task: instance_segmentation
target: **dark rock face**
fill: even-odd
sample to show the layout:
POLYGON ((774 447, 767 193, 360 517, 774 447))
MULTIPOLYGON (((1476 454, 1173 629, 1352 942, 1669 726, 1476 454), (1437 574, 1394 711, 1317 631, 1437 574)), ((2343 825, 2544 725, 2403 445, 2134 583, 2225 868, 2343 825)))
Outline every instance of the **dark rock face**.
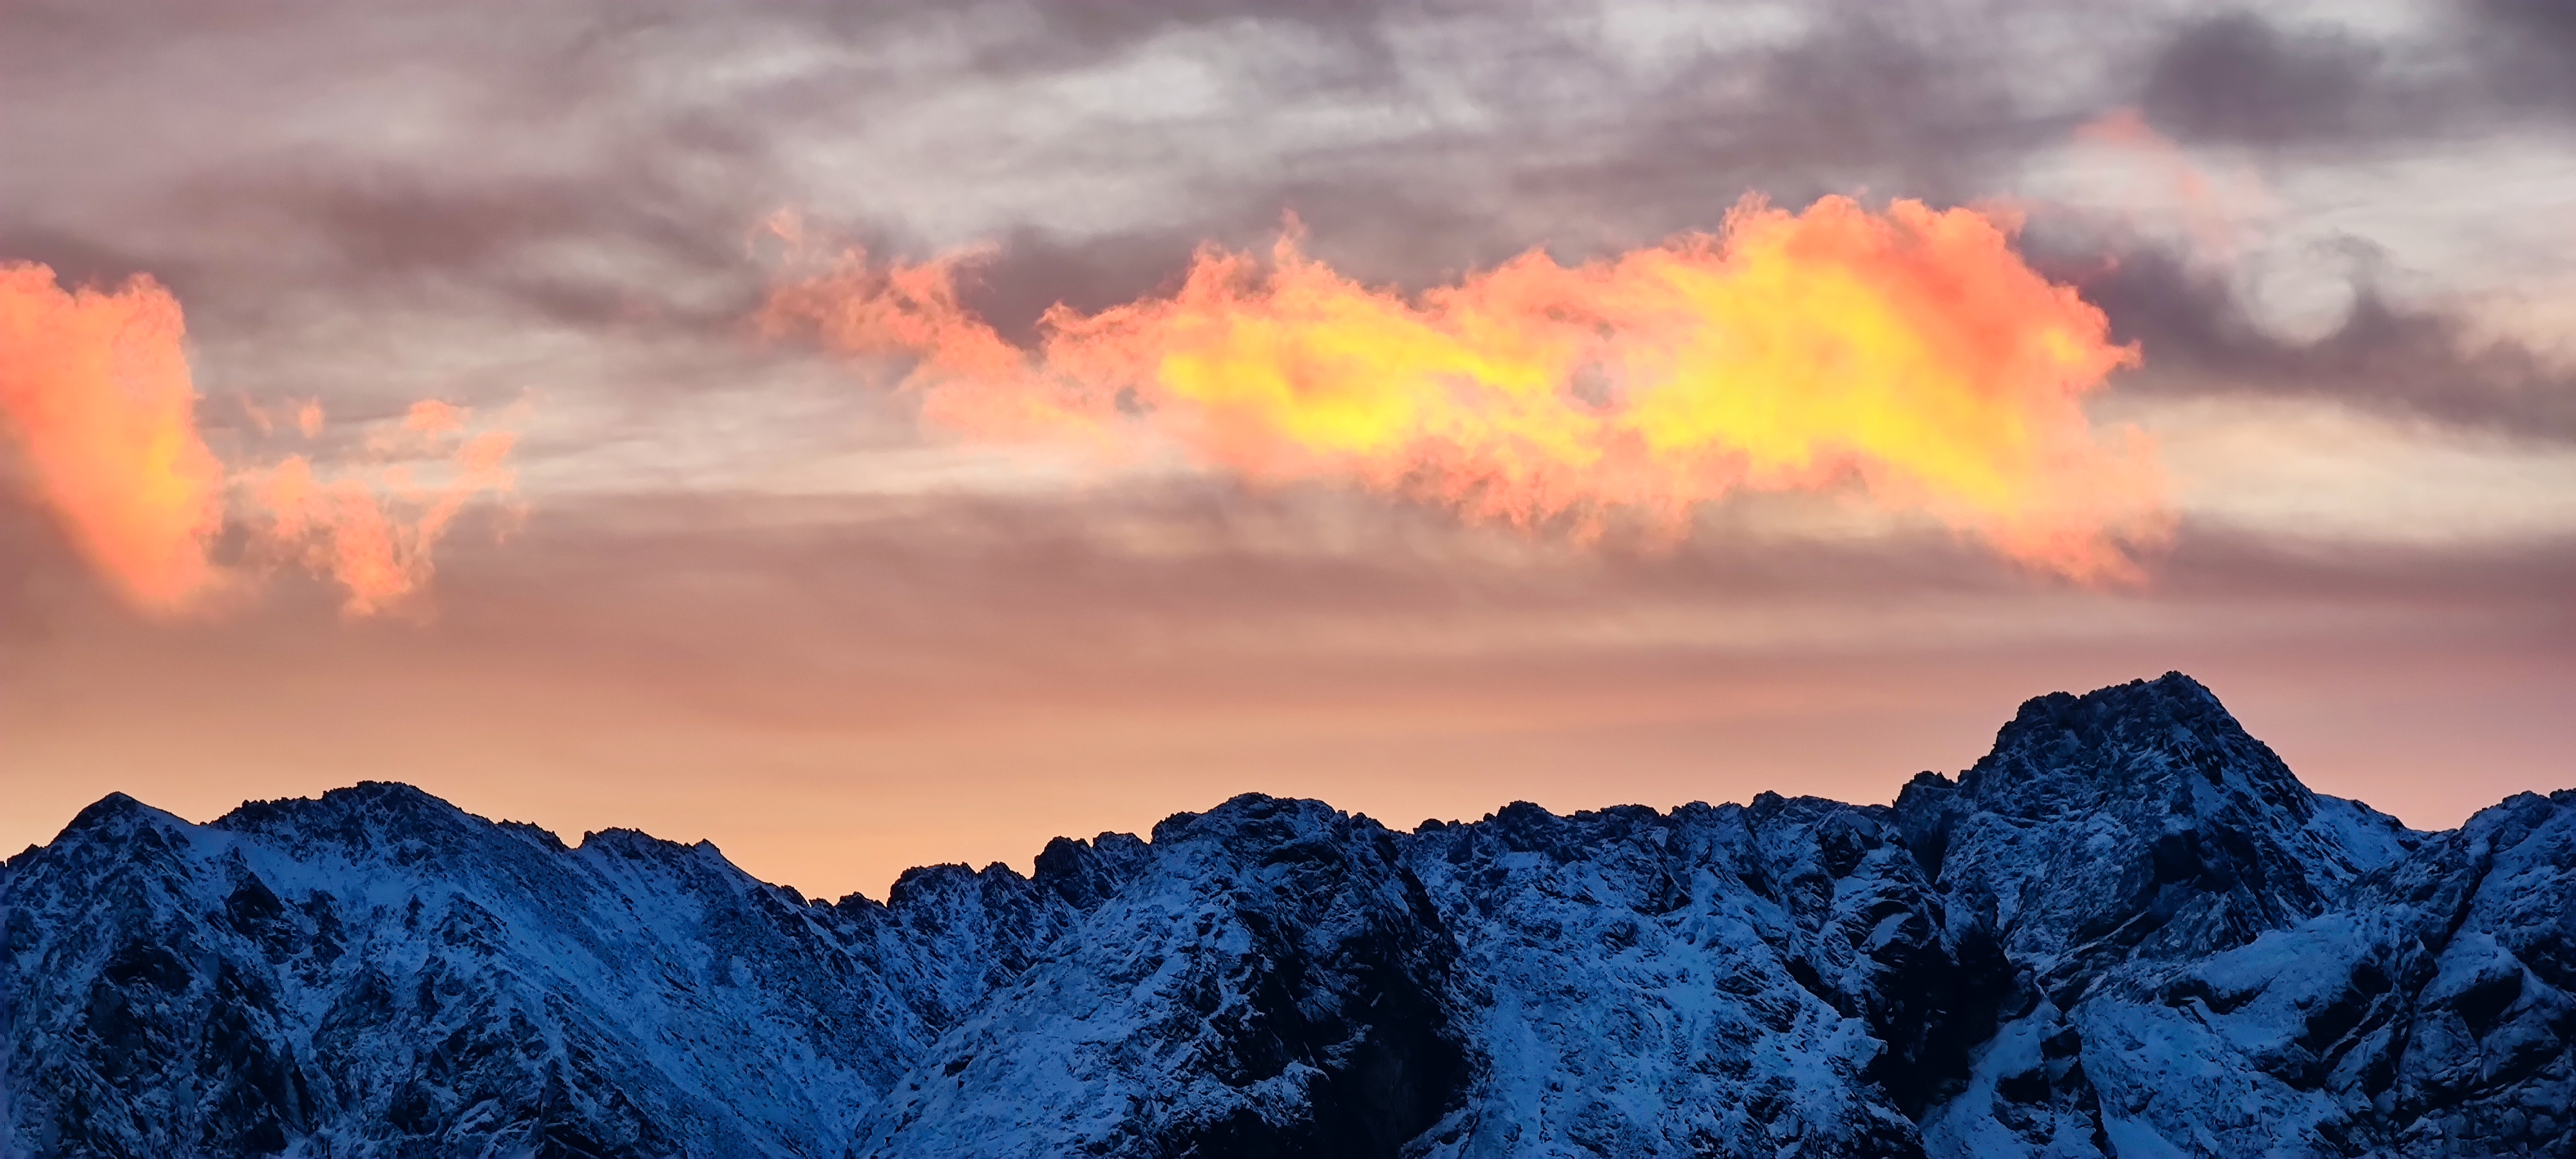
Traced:
POLYGON ((956 1019, 1080 916, 1058 893, 999 868, 977 875, 952 866, 917 872, 893 907, 855 900, 827 907, 751 880, 706 846, 684 847, 621 831, 593 835, 576 851, 529 827, 489 824, 404 786, 368 784, 308 801, 252 805, 202 828, 114 796, 83 813, 55 844, 10 862, 0 994, 6 994, 10 1146, 35 1155, 144 1156, 310 1154, 398 1156, 776 1154, 855 1132, 860 1114, 956 1019))
POLYGON ((2576 927, 2576 792, 2547 798, 2524 794, 2483 812, 2458 831, 2435 835, 2412 855, 2360 880, 2344 909, 2170 974, 2155 998, 2220 1042, 2250 1043, 2255 1084, 2311 1107, 2313 1148, 2323 1154, 2576 1154, 2576 1126, 2568 1112, 2576 1087, 2576 1010, 2566 966, 2576 927))
POLYGON ((248 806, 201 827, 114 795, 0 872, 0 1159, 28 1156, 1763 1156, 2576 1155, 2576 792, 2512 798, 2451 833, 2416 834, 2359 805, 2310 793, 2199 684, 2171 677, 2025 704, 1988 757, 1955 781, 1925 773, 1889 808, 1762 795, 1751 804, 1552 815, 1531 805, 1403 834, 1316 803, 1246 796, 1133 836, 1052 842, 1033 876, 944 865, 909 872, 886 901, 817 902, 749 879, 714 851, 612 830, 570 849, 537 828, 485 822, 398 784, 248 806))
POLYGON ((985 1156, 1004 1138, 1042 1144, 1040 1153, 1394 1156, 1461 1097, 1469 1057, 1453 993, 1455 944, 1414 877, 1400 863, 1395 834, 1318 804, 1246 796, 1205 815, 1178 815, 1155 829, 1151 862, 1094 910, 1082 928, 940 1045, 943 1058, 891 1091, 861 1154, 985 1156))
POLYGON ((1995 922, 2016 956, 2050 964, 2042 984, 2065 985, 2132 958, 2164 959, 2205 955, 2320 912, 2357 876, 2402 852, 2403 830, 2389 817, 2307 791, 2269 749, 2245 733, 2206 689, 2186 678, 2171 676, 2076 697, 2060 693, 2030 701, 2000 733, 1995 750, 1952 785, 1936 776, 1919 777, 1902 796, 1895 812, 1948 894, 1974 911, 1970 920, 1995 922))

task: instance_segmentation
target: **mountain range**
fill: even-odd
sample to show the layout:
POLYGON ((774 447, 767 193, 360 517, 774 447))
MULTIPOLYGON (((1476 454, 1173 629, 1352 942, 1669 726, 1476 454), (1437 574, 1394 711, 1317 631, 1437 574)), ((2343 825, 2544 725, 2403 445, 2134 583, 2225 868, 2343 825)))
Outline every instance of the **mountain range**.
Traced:
POLYGON ((612 829, 570 846, 539 827, 481 819, 411 787, 383 782, 244 807, 202 826, 114 794, 0 870, 0 1159, 627 1157, 878 1159, 1005 1156, 1234 1157, 1764 1156, 1785 1159, 2576 1155, 2576 791, 2510 797, 2449 832, 2416 832, 2362 804, 2311 792, 2198 682, 2176 675, 2026 703, 1964 774, 1917 776, 1891 806, 1759 794, 1750 803, 1552 813, 1530 804, 1405 832, 1319 802, 1244 795, 1133 834, 1051 841, 1026 877, 1005 866, 912 869, 880 901, 815 899, 750 877, 713 849, 612 829))

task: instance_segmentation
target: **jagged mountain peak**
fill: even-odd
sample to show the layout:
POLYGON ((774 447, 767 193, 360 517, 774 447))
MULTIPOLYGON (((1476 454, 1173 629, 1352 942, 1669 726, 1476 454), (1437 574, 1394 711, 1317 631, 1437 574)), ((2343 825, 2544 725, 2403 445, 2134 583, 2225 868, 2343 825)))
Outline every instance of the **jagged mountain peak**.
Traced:
POLYGON ((2000 730, 1993 750, 1956 780, 1920 775, 1901 793, 1892 815, 1917 857, 1957 902, 1949 916, 1955 929, 1979 924, 2038 959, 2051 946, 2047 978, 2077 993, 2098 972, 2135 957, 2166 958, 2219 951, 2322 911, 2358 876, 2400 852, 2407 832, 2392 819, 2356 804, 2314 794, 2201 683, 2177 672, 2077 695, 2058 693, 2032 699, 2000 730))
POLYGON ((111 792, 104 797, 79 811, 61 832, 58 841, 100 835, 125 833, 144 825, 188 825, 184 819, 146 804, 122 792, 111 792))
POLYGON ((1206 811, 1175 813, 1152 827, 1150 843, 1158 847, 1168 842, 1210 839, 1264 841, 1292 840, 1295 836, 1342 829, 1355 821, 1375 825, 1364 817, 1344 813, 1328 803, 1311 799, 1285 798, 1254 792, 1239 794, 1206 811))
POLYGON ((1034 884, 1077 909, 1088 911, 1115 893, 1151 855, 1151 845, 1133 834, 1104 832, 1089 841, 1063 837, 1053 838, 1034 860, 1034 884))
POLYGON ((995 861, 979 871, 961 863, 945 863, 906 869, 889 890, 889 904, 896 907, 949 904, 946 899, 970 895, 983 895, 998 891, 1019 891, 1028 888, 1029 881, 1008 865, 995 861))
MULTIPOLYGON (((666 839, 637 829, 614 827, 610 829, 584 832, 578 852, 595 856, 607 856, 671 866, 719 867, 728 872, 739 872, 711 840, 685 842, 666 839)), ((511 828, 516 823, 504 822, 502 828, 511 828)))
POLYGON ((485 837, 494 830, 493 824, 415 786, 400 782, 362 781, 355 785, 329 790, 317 797, 251 801, 208 824, 211 829, 269 836, 329 840, 358 847, 393 842, 453 843, 485 837))
POLYGON ((538 827, 484 820, 409 786, 380 783, 244 807, 203 827, 113 794, 0 875, 0 1154, 406 1159, 466 1153, 590 1159, 1047 1154, 1503 1159, 1659 1154, 2048 1159, 2116 1154, 2456 1155, 2566 1150, 2576 1076, 2576 791, 2511 798, 2448 834, 2415 834, 2360 805, 2309 792, 2196 681, 2173 675, 2023 704, 1988 757, 1956 779, 1925 773, 1889 807, 1760 793, 1748 805, 1618 806, 1559 815, 1527 801, 1405 834, 1319 801, 1246 794, 1133 834, 1050 841, 1031 873, 943 864, 907 872, 887 900, 815 904, 737 869, 715 849, 612 828, 569 848, 538 827))
POLYGON ((2076 695, 2060 692, 2028 700, 1998 734, 1993 750, 1959 778, 1959 790, 1986 811, 2033 818, 2091 812, 2125 802, 2142 803, 2184 815, 2200 814, 2239 803, 2286 810, 2296 823, 2304 823, 2313 807, 2312 795, 2270 748, 2251 736, 2206 686, 2178 672, 2076 695))
MULTIPOLYGON (((2539 828, 2576 817, 2576 789, 2563 789, 2544 794, 2529 792, 2518 793, 2480 811, 2464 823, 2460 832, 2474 842, 2483 841, 2490 847, 2518 844, 2539 828)), ((2571 909, 2570 916, 2576 919, 2576 909, 2571 909)))
POLYGON ((996 1153, 1275 1156, 1318 1154, 1388 1156, 1439 1119, 1464 1073, 1464 1052, 1447 987, 1455 947, 1404 869, 1396 837, 1369 819, 1314 801, 1245 793, 1201 813, 1179 813, 1154 826, 1151 845, 1120 835, 1051 844, 1039 867, 1039 893, 1092 901, 1093 908, 941 1046, 937 1056, 898 1085, 858 1152, 869 1156, 977 1156, 996 1153))
POLYGON ((2024 701, 2007 730, 2034 713, 2080 709, 2109 715, 2159 713, 2225 718, 2228 725, 2235 724, 2232 716, 2215 693, 2199 680, 2181 671, 2169 671, 2157 677, 2141 678, 2079 694, 2060 691, 2046 693, 2024 701))
MULTIPOLYGON (((0 864, 0 883, 14 884, 21 874, 39 868, 49 860, 72 860, 92 868, 126 862, 166 865, 176 863, 186 858, 195 826, 184 819, 141 802, 123 792, 113 792, 81 810, 49 845, 29 847, 0 864)), ((0 909, 5 909, 6 899, 0 897, 0 909)), ((0 941, 0 951, 6 951, 6 941, 0 941)))

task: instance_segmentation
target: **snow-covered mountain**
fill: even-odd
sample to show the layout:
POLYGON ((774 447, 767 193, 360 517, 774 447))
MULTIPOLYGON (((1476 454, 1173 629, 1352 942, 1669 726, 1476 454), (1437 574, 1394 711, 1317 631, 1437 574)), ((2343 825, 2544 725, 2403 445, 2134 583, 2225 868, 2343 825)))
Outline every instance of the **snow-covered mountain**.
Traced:
POLYGON ((1519 803, 1477 822, 1400 832, 1320 803, 1245 796, 1133 835, 1052 842, 1028 879, 1004 867, 915 869, 880 904, 855 896, 831 904, 753 880, 712 850, 614 830, 570 848, 539 828, 481 820, 404 785, 366 784, 311 799, 252 804, 202 827, 113 795, 0 870, 0 1157, 817 1156, 1650 1156, 1951 1157, 2576 1155, 2576 791, 2508 799, 2451 833, 2415 833, 2359 804, 2310 793, 2197 682, 2172 676, 2029 703, 1957 781, 1925 773, 1889 808, 1763 794, 1751 804, 1553 814, 1519 803))

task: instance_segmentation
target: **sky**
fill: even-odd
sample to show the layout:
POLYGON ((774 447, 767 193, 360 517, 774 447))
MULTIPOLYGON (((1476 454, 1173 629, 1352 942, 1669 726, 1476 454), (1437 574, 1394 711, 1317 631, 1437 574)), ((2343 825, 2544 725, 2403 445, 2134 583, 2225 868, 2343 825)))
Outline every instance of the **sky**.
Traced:
POLYGON ((1763 790, 1883 803, 1916 771, 1965 769, 2023 698, 2183 670, 2203 680, 2310 785, 2439 828, 2507 795, 2576 783, 2576 9, 2543 0, 2209 4, 1052 0, 336 4, 290 0, 21 0, 0 26, 0 848, 40 842, 111 790, 205 821, 243 802, 402 779, 488 817, 713 842, 754 874, 824 896, 883 891, 908 865, 1028 861, 1050 836, 1131 830, 1250 791, 1321 798, 1403 828, 1531 800, 1553 809, 1747 800, 1763 790))

